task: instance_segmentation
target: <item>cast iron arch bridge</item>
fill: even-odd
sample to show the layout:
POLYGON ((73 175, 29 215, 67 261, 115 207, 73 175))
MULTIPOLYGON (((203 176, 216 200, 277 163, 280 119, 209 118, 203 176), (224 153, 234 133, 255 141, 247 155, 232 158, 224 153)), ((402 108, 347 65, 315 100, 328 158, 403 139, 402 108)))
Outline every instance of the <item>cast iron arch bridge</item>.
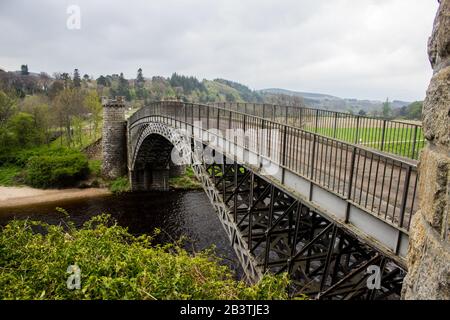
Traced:
POLYGON ((416 190, 418 178, 416 161, 387 154, 255 115, 216 105, 204 105, 172 101, 160 101, 142 107, 127 120, 127 161, 132 190, 165 189, 170 171, 177 167, 170 158, 174 155, 191 165, 216 211, 248 279, 255 282, 266 272, 279 273, 288 272, 292 280, 291 295, 303 293, 319 299, 381 299, 399 297, 406 270, 405 258, 407 253, 411 218, 417 208, 416 190), (372 275, 368 270, 375 270, 372 275))

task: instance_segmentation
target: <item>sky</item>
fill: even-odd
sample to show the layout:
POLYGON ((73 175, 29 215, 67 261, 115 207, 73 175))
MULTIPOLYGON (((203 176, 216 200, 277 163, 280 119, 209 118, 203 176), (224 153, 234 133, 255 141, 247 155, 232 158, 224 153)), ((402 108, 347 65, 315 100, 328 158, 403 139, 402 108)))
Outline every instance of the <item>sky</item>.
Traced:
POLYGON ((423 99, 432 73, 427 54, 427 39, 431 35, 434 17, 438 7, 438 0, 189 0, 129 0, 125 1, 99 0, 0 0, 0 67, 9 71, 20 69, 20 65, 27 63, 31 72, 73 72, 74 67, 96 78, 102 74, 124 73, 126 78, 135 78, 137 70, 140 66, 147 78, 156 75, 169 76, 174 72, 208 79, 223 78, 243 83, 253 89, 277 88, 329 94, 345 98, 406 100, 411 101, 423 99), (72 4, 79 8, 79 15, 71 9, 72 4))

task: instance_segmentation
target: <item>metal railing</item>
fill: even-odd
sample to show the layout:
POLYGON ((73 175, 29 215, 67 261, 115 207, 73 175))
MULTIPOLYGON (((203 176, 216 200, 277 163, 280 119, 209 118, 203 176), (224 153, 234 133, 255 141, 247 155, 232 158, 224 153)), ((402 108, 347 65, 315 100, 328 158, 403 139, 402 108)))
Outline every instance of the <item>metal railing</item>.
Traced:
MULTIPOLYGON (((261 117, 214 106, 179 102, 161 101, 142 108, 132 115, 128 121, 131 125, 141 119, 148 117, 164 122, 175 127, 193 131, 201 122, 201 129, 205 131, 213 129, 225 130, 230 129, 240 129, 254 132, 257 136, 260 129, 266 129, 266 135, 257 137, 257 141, 262 138, 266 139, 265 144, 269 146, 269 153, 272 152, 271 160, 278 162, 280 166, 313 182, 394 226, 405 231, 409 230, 412 216, 417 209, 416 195, 418 180, 417 166, 409 161, 404 161, 395 157, 308 131, 291 125, 287 125, 261 117)), ((244 139, 237 145, 262 155, 261 143, 255 145, 250 143, 250 139, 244 139)))
POLYGON ((421 126, 416 124, 379 118, 355 115, 347 113, 302 107, 272 105, 268 104, 244 103, 225 103, 211 104, 221 108, 250 114, 277 122, 287 124, 329 137, 400 156, 412 159, 418 159, 420 150, 425 146, 425 140, 421 126))

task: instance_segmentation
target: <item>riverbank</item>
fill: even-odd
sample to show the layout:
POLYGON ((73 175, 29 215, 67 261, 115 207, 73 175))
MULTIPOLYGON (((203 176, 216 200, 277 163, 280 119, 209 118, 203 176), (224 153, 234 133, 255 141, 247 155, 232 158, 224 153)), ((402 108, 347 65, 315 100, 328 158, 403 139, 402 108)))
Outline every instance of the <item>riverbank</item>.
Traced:
POLYGON ((91 198, 101 196, 110 195, 111 193, 107 188, 86 188, 82 189, 78 188, 66 189, 46 189, 46 190, 27 187, 8 187, 0 186, 0 208, 27 206, 36 204, 47 203, 86 198, 91 198))

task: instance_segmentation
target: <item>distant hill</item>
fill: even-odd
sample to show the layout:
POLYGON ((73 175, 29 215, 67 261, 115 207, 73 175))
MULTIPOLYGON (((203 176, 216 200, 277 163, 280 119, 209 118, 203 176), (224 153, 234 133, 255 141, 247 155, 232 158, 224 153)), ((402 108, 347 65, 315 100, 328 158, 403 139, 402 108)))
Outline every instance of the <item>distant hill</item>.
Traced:
MULTIPOLYGON (((142 86, 137 88, 136 79, 126 80, 123 75, 116 74, 101 76, 95 80, 83 80, 83 86, 91 88, 98 88, 99 94, 106 96, 124 95, 129 101, 137 99, 142 103, 170 98, 178 98, 187 101, 206 103, 217 102, 237 102, 264 103, 293 106, 302 106, 337 111, 382 116, 382 106, 384 101, 341 98, 329 94, 295 91, 278 88, 272 88, 260 90, 254 90, 243 84, 234 81, 218 78, 211 80, 204 79, 200 80, 192 76, 187 76, 173 73, 171 77, 154 76, 150 78, 145 78, 142 86)), ((61 81, 61 78, 43 77, 40 73, 29 72, 28 76, 22 76, 20 71, 0 72, 0 82, 4 82, 10 86, 15 84, 17 89, 23 94, 39 91, 44 84, 48 89, 54 81, 61 81)), ((391 100, 391 116, 406 116, 408 112, 406 108, 411 102, 391 100)), ((68 83, 72 82, 70 73, 64 73, 68 78, 68 83)), ((418 112, 410 112, 415 115, 418 112)))
MULTIPOLYGON (((279 94, 300 97, 302 97, 306 106, 337 111, 343 111, 358 112, 362 110, 366 112, 372 112, 381 108, 384 101, 372 100, 363 100, 343 98, 338 97, 326 94, 293 91, 275 88, 266 89, 257 91, 263 95, 274 94, 279 94)), ((412 102, 408 102, 395 100, 391 102, 392 109, 397 109, 407 106, 412 102)))
POLYGON ((294 96, 299 96, 305 98, 303 99, 324 100, 338 100, 342 99, 331 95, 317 93, 299 92, 287 90, 285 89, 272 88, 268 89, 258 90, 262 93, 277 94, 282 94, 294 96))

